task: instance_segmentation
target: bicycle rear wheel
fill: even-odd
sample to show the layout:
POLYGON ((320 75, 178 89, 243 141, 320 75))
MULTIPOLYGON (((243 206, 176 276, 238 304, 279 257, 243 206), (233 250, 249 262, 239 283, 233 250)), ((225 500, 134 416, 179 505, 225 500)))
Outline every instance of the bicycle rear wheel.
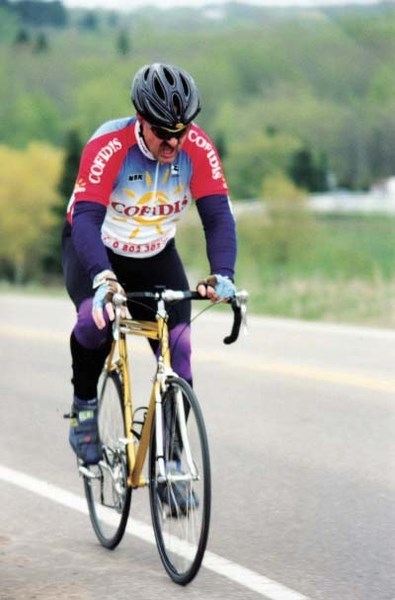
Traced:
POLYGON ((128 466, 125 445, 120 441, 126 437, 124 416, 122 404, 122 390, 120 377, 118 371, 104 372, 99 386, 99 433, 103 448, 103 456, 98 465, 90 466, 84 477, 84 486, 91 522, 95 532, 101 544, 108 549, 114 549, 120 542, 124 534, 130 509, 131 495, 131 488, 127 485, 128 473, 128 466))
POLYGON ((156 436, 156 426, 153 427, 151 441, 149 465, 150 473, 150 499, 152 520, 158 549, 162 562, 171 579, 180 585, 185 585, 193 579, 201 566, 208 538, 211 502, 211 481, 208 442, 202 413, 195 394, 186 381, 177 377, 170 377, 167 381, 167 386, 162 398, 163 448, 158 448, 160 436, 156 436), (162 468, 161 473, 160 464, 163 457, 162 468))

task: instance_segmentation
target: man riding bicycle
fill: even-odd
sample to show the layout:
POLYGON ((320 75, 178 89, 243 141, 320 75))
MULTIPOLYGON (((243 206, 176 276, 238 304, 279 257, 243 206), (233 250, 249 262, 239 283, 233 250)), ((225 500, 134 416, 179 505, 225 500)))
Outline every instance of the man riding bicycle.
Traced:
MULTIPOLYGON (((175 245, 176 225, 194 199, 203 226, 211 275, 197 286, 199 293, 216 301, 234 295, 233 279, 236 255, 236 232, 220 157, 211 139, 193 121, 201 109, 199 94, 192 76, 182 69, 169 64, 155 63, 141 68, 133 79, 131 96, 136 112, 135 116, 117 119, 103 124, 93 135, 84 148, 75 187, 69 205, 62 240, 62 257, 66 288, 77 310, 77 320, 70 338, 74 394, 69 440, 77 456, 87 464, 96 464, 102 456, 97 421, 97 383, 111 343, 112 297, 117 290, 139 291, 151 289, 159 285, 174 289, 187 290, 189 286, 184 268, 175 245)), ((183 302, 173 308, 170 320, 170 343, 173 369, 192 384, 190 326, 191 302, 183 302)), ((133 316, 138 319, 155 320, 151 306, 133 308, 133 316)))

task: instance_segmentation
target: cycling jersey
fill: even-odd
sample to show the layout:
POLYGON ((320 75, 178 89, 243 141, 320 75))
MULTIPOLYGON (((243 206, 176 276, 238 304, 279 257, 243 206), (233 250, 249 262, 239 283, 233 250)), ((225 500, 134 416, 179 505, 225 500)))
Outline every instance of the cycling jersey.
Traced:
MULTIPOLYGON (((109 122, 100 127, 87 144, 83 152, 76 183, 68 208, 62 243, 62 260, 67 290, 78 311, 78 318, 72 334, 71 347, 73 359, 73 381, 75 393, 79 398, 93 398, 97 392, 97 380, 107 351, 109 325, 100 331, 92 319, 92 282, 96 274, 108 269, 114 272, 127 291, 152 289, 157 285, 183 290, 190 289, 185 270, 174 243, 177 222, 195 199, 206 239, 206 249, 211 273, 233 277, 236 254, 236 231, 221 163, 213 143, 200 128, 192 124, 177 156, 171 164, 160 164, 149 151, 140 132, 139 121, 134 117, 109 122)), ((169 325, 173 369, 192 384, 190 334, 191 302, 184 302, 172 309, 169 325)), ((133 306, 133 315, 149 320, 154 318, 154 312, 148 302, 144 309, 133 306)))
POLYGON ((140 124, 134 116, 109 122, 101 126, 89 141, 84 150, 76 183, 68 208, 68 222, 72 224, 74 210, 77 202, 95 202, 107 208, 101 228, 101 237, 103 244, 117 254, 137 258, 146 258, 160 253, 176 232, 176 224, 185 213, 192 201, 208 197, 227 196, 227 185, 223 175, 221 162, 215 147, 208 136, 193 123, 178 155, 173 164, 161 164, 152 156, 140 134, 140 124))

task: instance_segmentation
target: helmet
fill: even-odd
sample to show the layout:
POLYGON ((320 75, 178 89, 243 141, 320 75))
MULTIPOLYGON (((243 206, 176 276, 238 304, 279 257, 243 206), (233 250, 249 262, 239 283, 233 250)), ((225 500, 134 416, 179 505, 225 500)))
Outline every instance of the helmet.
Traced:
POLYGON ((195 83, 191 75, 182 69, 172 65, 159 63, 155 63, 151 65, 144 65, 136 74, 132 83, 131 96, 132 101, 138 113, 149 122, 154 125, 176 132, 181 130, 187 126, 201 110, 199 94, 195 83))

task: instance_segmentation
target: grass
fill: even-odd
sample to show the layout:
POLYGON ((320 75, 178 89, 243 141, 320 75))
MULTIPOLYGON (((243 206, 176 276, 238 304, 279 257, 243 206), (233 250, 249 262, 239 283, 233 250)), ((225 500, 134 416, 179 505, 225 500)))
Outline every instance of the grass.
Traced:
MULTIPOLYGON (((238 232, 239 250, 237 266, 237 285, 248 289, 250 296, 250 311, 254 313, 301 319, 395 328, 395 218, 380 216, 337 216, 314 218, 305 215, 301 218, 283 219, 274 223, 269 221, 264 214, 238 217, 238 232)), ((203 234, 197 219, 193 216, 180 226, 178 245, 187 266, 192 282, 206 275, 202 258, 205 254, 203 234)))
MULTIPOLYGON (((294 218, 271 223, 263 214, 238 217, 238 240, 239 248, 236 275, 236 286, 245 288, 250 292, 249 309, 251 313, 299 319, 391 328, 395 328, 395 217, 371 216, 337 216, 314 218, 294 218)), ((196 211, 191 210, 187 218, 180 224, 177 245, 186 265, 191 285, 207 275, 209 270, 206 257, 204 236, 196 211)), ((66 297, 61 278, 48 283, 45 287, 46 294, 66 297)), ((39 284, 30 284, 17 290, 32 294, 43 294, 43 286, 39 284)), ((0 283, 0 293, 10 293, 16 289, 9 284, 0 283)))

